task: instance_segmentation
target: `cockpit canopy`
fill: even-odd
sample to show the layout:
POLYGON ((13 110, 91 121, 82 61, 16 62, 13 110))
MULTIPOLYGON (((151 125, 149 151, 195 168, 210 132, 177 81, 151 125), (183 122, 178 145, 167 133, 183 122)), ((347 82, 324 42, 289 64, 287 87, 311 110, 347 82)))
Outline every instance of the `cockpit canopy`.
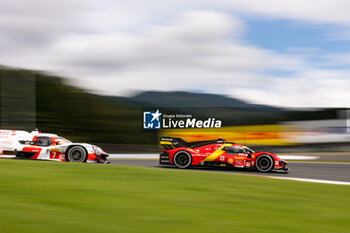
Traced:
POLYGON ((233 154, 237 154, 244 153, 248 154, 253 153, 255 152, 251 149, 245 146, 233 145, 235 146, 225 146, 222 150, 226 151, 226 153, 233 154))

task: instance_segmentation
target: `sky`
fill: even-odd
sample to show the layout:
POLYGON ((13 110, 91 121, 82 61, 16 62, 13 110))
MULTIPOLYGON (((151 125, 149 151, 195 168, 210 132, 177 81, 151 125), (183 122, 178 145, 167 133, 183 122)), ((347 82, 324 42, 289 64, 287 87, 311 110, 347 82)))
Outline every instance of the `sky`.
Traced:
POLYGON ((169 1, 151 0, 147 1, 135 0, 122 1, 104 0, 97 1, 87 0, 62 0, 58 1, 36 0, 0 0, 0 65, 46 71, 68 77, 69 82, 87 89, 92 92, 105 95, 127 96, 139 91, 155 90, 166 91, 189 91, 219 94, 252 102, 277 106, 294 107, 350 107, 350 26, 350 0, 311 0, 307 1, 293 0, 223 0, 209 1, 205 0, 169 1))

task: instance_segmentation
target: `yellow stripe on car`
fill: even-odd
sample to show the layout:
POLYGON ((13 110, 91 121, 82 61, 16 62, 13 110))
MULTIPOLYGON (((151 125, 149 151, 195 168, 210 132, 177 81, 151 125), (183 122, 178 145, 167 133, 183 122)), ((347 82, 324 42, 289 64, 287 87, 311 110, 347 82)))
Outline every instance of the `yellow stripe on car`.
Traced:
POLYGON ((160 144, 166 144, 173 145, 173 143, 169 141, 161 141, 160 144))
POLYGON ((58 148, 53 148, 49 150, 52 152, 60 152, 60 149, 58 148))
POLYGON ((222 148, 224 148, 226 146, 232 146, 232 144, 223 144, 223 145, 211 154, 206 158, 203 161, 203 162, 208 161, 213 161, 225 152, 225 151, 222 150, 222 148))

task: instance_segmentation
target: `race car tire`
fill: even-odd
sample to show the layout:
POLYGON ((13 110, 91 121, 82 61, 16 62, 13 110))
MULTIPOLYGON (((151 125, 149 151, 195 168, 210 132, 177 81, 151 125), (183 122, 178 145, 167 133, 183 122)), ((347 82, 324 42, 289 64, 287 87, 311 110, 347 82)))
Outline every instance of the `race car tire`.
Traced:
POLYGON ((174 163, 176 167, 183 169, 188 167, 190 166, 192 162, 192 158, 190 154, 191 153, 189 153, 185 151, 180 151, 176 153, 173 158, 173 163, 174 163))
POLYGON ((258 157, 255 162, 256 169, 261 172, 270 172, 274 165, 274 163, 273 159, 268 155, 264 154, 259 156, 258 157))
POLYGON ((83 147, 79 146, 75 146, 71 148, 70 148, 68 152, 67 153, 67 161, 71 162, 75 162, 82 163, 86 161, 87 159, 87 153, 85 149, 83 147))

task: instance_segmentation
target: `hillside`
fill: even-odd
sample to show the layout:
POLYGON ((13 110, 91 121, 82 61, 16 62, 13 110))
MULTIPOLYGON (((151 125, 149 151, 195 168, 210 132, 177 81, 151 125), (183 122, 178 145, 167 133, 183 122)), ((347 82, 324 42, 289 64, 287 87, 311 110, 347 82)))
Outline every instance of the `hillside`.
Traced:
POLYGON ((133 108, 129 108, 122 104, 106 101, 104 97, 92 94, 73 86, 66 84, 63 78, 57 77, 39 72, 24 70, 1 69, 1 83, 6 84, 6 88, 1 88, 2 103, 7 103, 6 111, 8 116, 13 117, 6 122, 2 121, 1 128, 33 130, 34 126, 45 132, 50 132, 59 134, 75 141, 115 143, 131 143, 152 144, 156 142, 156 136, 154 132, 145 132, 141 134, 140 110, 133 108), (34 116, 35 120, 28 120, 26 115, 34 116), (31 91, 33 87, 26 85, 28 82, 33 83, 35 89, 31 91), (27 104, 35 106, 31 108, 26 108, 27 104), (33 110, 37 112, 32 113, 33 110))
POLYGON ((143 92, 131 97, 102 96, 89 93, 82 89, 67 84, 64 78, 51 75, 42 72, 4 68, 0 68, 0 74, 1 80, 0 85, 1 95, 0 128, 32 130, 36 127, 45 132, 50 132, 59 134, 75 141, 122 144, 157 144, 157 131, 142 131, 142 110, 160 108, 165 113, 180 113, 191 114, 197 118, 206 119, 210 117, 214 117, 223 121, 223 126, 239 125, 273 124, 286 120, 335 118, 335 109, 313 111, 295 110, 291 111, 263 105, 257 105, 219 95, 184 92, 157 92, 153 91, 143 92))
POLYGON ((282 109, 265 105, 261 105, 249 103, 238 99, 227 97, 223 95, 212 94, 204 93, 195 93, 179 91, 169 92, 152 91, 148 91, 137 94, 129 99, 133 100, 144 104, 144 106, 153 106, 174 108, 178 107, 201 108, 238 108, 247 110, 252 109, 258 108, 268 112, 280 112, 284 111, 282 109))

